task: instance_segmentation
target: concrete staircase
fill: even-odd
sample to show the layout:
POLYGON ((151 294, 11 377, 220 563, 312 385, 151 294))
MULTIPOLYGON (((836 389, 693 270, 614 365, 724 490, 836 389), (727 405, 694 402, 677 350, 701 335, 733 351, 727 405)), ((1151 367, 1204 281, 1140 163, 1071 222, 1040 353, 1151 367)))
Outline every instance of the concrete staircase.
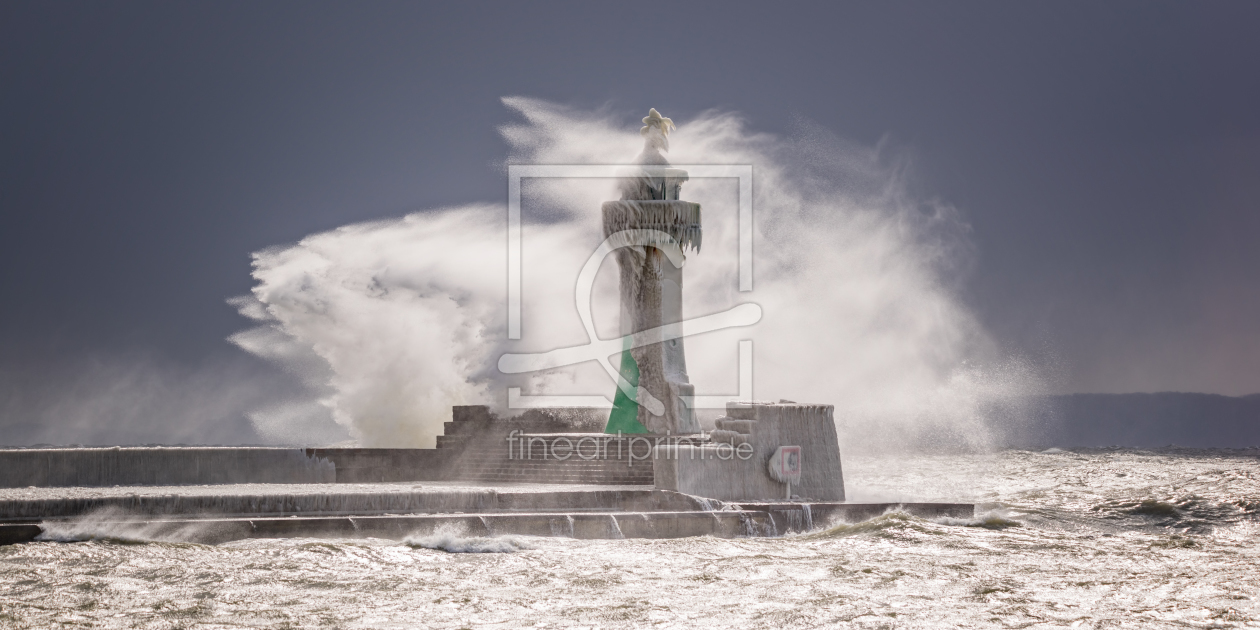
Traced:
MULTIPOLYGON (((611 457, 602 456, 586 458, 570 453, 562 460, 549 451, 558 439, 576 444, 585 438, 585 454, 589 456, 596 452, 595 438, 588 435, 527 434, 510 446, 506 439, 491 442, 480 440, 471 440, 457 447, 444 447, 452 450, 450 479, 467 482, 623 485, 651 485, 655 482, 652 459, 635 460, 628 457, 616 458, 617 438, 599 438, 601 449, 608 446, 613 453, 611 457), (520 453, 522 440, 527 444, 532 441, 533 448, 520 453), (542 449, 543 443, 547 445, 547 452, 542 449)), ((622 439, 620 446, 624 449, 626 440, 622 439)))
POLYGON ((582 431, 572 424, 538 412, 528 412, 517 418, 502 421, 482 406, 454 407, 452 421, 445 423, 444 435, 438 437, 437 447, 447 472, 444 478, 456 481, 493 484, 520 483, 608 485, 653 485, 654 475, 649 443, 643 440, 656 436, 612 436, 590 431, 582 431), (632 440, 636 440, 634 458, 629 455, 632 440), (554 450, 557 444, 562 445, 559 454, 554 450))

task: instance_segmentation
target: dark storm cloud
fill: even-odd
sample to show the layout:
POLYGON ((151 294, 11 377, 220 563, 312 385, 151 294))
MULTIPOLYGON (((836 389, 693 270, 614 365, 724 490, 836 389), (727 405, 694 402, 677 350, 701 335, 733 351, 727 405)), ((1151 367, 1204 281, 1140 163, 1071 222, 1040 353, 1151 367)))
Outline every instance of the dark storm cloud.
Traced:
POLYGON ((6 370, 76 373, 97 356, 148 354, 217 374, 223 365, 258 369, 223 340, 244 323, 222 300, 249 290, 249 252, 342 224, 458 202, 503 199, 504 180, 494 165, 506 151, 494 128, 509 119, 498 98, 515 93, 587 107, 606 104, 635 114, 651 105, 680 121, 710 106, 737 109, 759 130, 791 134, 793 117, 803 117, 859 143, 887 142, 913 158, 917 193, 958 206, 973 227, 979 259, 967 284, 967 300, 1007 348, 1056 361, 1062 391, 1192 390, 1239 395, 1260 390, 1260 212, 1260 42, 1260 6, 1253 3, 1036 3, 666 4, 172 3, 6 3, 0 9, 0 360, 6 370))

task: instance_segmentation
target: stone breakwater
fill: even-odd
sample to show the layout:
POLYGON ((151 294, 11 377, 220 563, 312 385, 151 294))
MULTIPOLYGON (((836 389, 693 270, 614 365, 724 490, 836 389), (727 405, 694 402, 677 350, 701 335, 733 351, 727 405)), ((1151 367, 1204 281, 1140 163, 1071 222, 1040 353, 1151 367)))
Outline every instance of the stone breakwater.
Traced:
POLYGON ((474 535, 525 535, 582 538, 668 538, 705 535, 720 537, 775 536, 812 529, 829 523, 865 520, 896 509, 926 516, 972 517, 971 504, 875 503, 870 504, 779 502, 727 503, 644 486, 596 486, 529 484, 486 486, 447 482, 423 483, 327 484, 255 484, 211 486, 11 489, 0 491, 0 544, 45 540, 126 539, 216 543, 248 538, 316 537, 401 539, 451 528, 474 535))
POLYGON ((972 518, 973 505, 950 503, 846 503, 831 406, 778 402, 731 403, 713 432, 676 435, 579 433, 563 416, 537 414, 502 420, 481 406, 455 408, 436 449, 198 447, 33 448, 0 450, 0 543, 105 538, 217 543, 247 538, 305 537, 402 539, 451 529, 493 536, 508 534, 586 538, 760 537, 807 531, 827 524, 868 519, 896 510, 929 517, 972 518), (785 478, 770 473, 783 452, 793 452, 792 473, 785 478))

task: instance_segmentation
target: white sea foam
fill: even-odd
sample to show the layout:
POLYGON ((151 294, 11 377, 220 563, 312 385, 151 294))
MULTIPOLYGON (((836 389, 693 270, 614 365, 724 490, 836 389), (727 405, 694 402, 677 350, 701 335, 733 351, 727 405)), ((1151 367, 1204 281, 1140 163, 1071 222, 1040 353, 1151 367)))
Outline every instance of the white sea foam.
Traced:
MULTIPOLYGON (((117 544, 118 539, 85 545, 38 543, 0 547, 0 593, 4 593, 4 627, 169 628, 174 617, 183 625, 285 628, 303 624, 336 627, 579 627, 624 628, 677 625, 757 630, 768 626, 953 628, 1066 627, 1253 627, 1260 621, 1255 595, 1260 566, 1257 483, 1260 464, 1253 452, 1108 449, 1055 458, 1024 451, 935 455, 890 462, 855 456, 845 468, 856 479, 875 478, 888 487, 911 487, 925 479, 935 480, 935 488, 968 487, 992 506, 1008 506, 1021 527, 951 526, 895 512, 868 521, 782 538, 690 538, 580 541, 564 538, 527 538, 539 552, 457 554, 416 548, 385 540, 256 539, 221 545, 117 544), (1151 498, 1179 506, 1174 516, 1134 512, 1151 498)), ((468 546, 466 534, 430 542, 434 548, 468 546)))
MULTIPOLYGON (((954 292, 969 259, 968 226, 948 204, 916 200, 907 193, 905 164, 882 147, 851 146, 809 127, 793 140, 753 131, 735 114, 711 111, 678 123, 669 157, 674 163, 753 164, 755 217, 754 292, 738 293, 737 181, 696 179, 683 186, 683 197, 704 206, 704 250, 687 260, 684 310, 688 317, 709 314, 748 300, 761 304, 765 314, 760 324, 687 338, 688 371, 700 394, 736 392, 738 340, 754 340, 754 396, 834 404, 846 451, 925 445, 972 448, 986 446, 985 405, 1036 390, 1038 379, 1027 362, 1004 357, 954 292)), ((347 226, 254 254, 254 293, 233 303, 259 326, 231 337, 239 346, 301 374, 311 387, 311 404, 254 414, 270 434, 302 431, 302 410, 327 409, 364 446, 433 446, 452 405, 482 403, 503 410, 509 383, 532 393, 612 394, 613 384, 594 362, 518 378, 501 375, 494 366, 502 353, 537 351, 587 343, 573 304, 576 275, 600 241, 599 203, 618 197, 613 180, 527 180, 523 186, 523 340, 506 340, 506 209, 500 204, 478 204, 420 212, 399 219, 347 226)), ((501 128, 515 163, 570 164, 624 163, 638 152, 641 140, 631 116, 576 111, 540 101, 512 98, 504 100, 524 121, 501 128)), ((617 335, 616 270, 606 263, 596 283, 593 305, 597 328, 604 339, 617 335)))
POLYGON ((511 553, 535 548, 525 537, 516 536, 488 537, 465 536, 450 532, 436 532, 432 534, 412 536, 404 539, 404 543, 411 546, 444 551, 452 553, 511 553))
POLYGON ((44 521, 40 523, 41 533, 36 537, 36 541, 67 542, 79 542, 97 540, 120 542, 185 542, 197 540, 206 528, 204 524, 193 522, 166 522, 147 520, 120 510, 104 509, 72 519, 44 521))
POLYGON ((1010 527, 1018 527, 1023 524, 1016 519, 1009 509, 1002 508, 980 511, 971 518, 939 517, 929 519, 933 522, 946 525, 973 527, 978 527, 988 529, 1004 529, 1010 527))

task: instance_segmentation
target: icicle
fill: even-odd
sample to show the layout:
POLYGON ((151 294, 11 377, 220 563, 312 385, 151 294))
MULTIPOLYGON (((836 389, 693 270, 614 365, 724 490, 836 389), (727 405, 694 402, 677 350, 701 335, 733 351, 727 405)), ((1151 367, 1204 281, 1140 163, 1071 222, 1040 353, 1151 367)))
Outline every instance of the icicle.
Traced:
POLYGON ((604 232, 606 237, 614 237, 613 245, 627 245, 626 240, 615 237, 617 233, 633 229, 658 231, 684 250, 690 248, 699 252, 702 234, 700 205, 693 202, 652 200, 647 201, 623 200, 603 203, 604 232))

